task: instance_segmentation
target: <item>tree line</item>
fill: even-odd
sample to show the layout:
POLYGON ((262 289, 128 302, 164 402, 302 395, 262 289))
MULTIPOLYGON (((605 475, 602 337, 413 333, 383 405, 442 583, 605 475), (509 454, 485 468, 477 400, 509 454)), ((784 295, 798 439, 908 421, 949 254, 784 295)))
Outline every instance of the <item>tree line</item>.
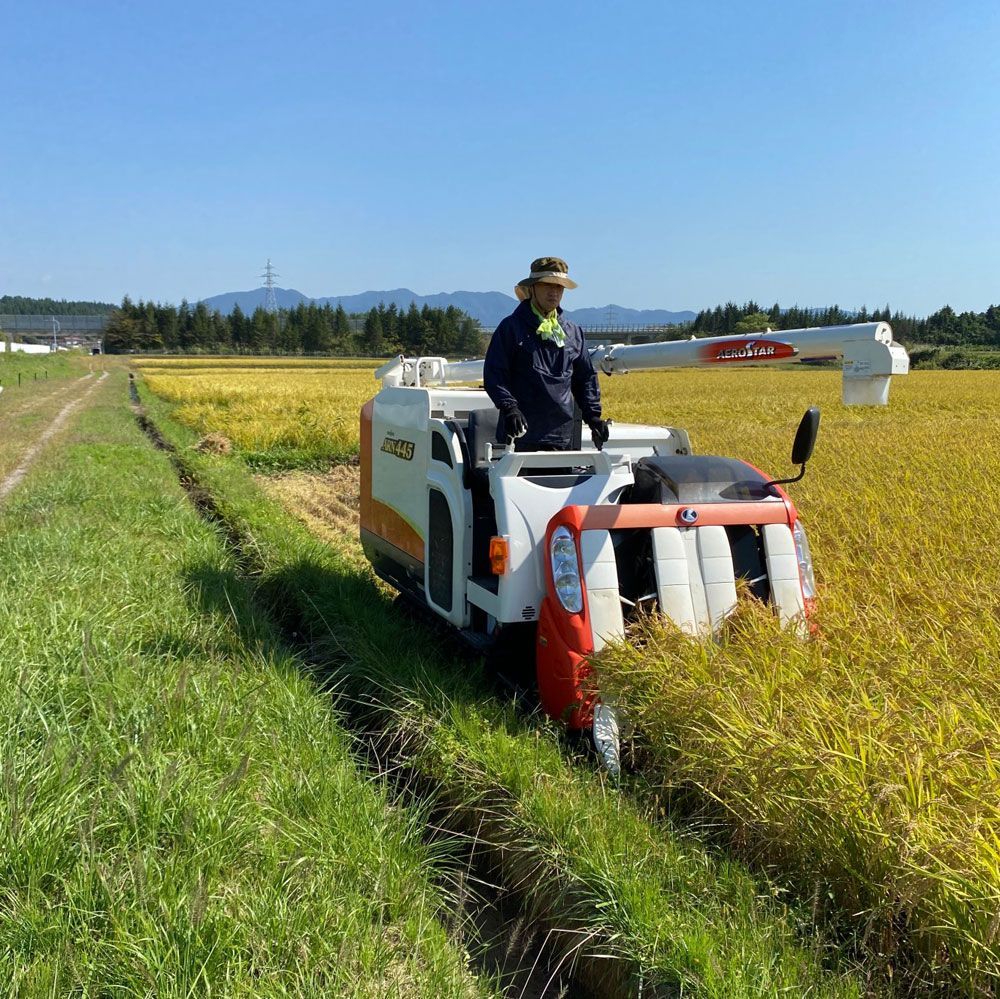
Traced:
MULTIPOLYGON (((480 356, 484 348, 477 321, 456 307, 418 309, 414 303, 406 311, 383 303, 365 313, 347 314, 342 306, 304 304, 274 314, 260 308, 249 316, 237 305, 228 317, 199 303, 191 307, 185 300, 179 307, 125 298, 119 307, 108 304, 5 295, 0 298, 0 314, 107 314, 110 318, 104 346, 108 352, 142 351, 268 353, 317 353, 385 356, 397 353, 455 356, 480 356)), ((823 309, 785 308, 776 303, 767 309, 752 300, 741 305, 731 302, 700 311, 692 322, 671 329, 674 336, 754 333, 768 326, 775 330, 876 321, 890 322, 895 338, 906 345, 917 363, 976 367, 975 350, 985 348, 1000 349, 1000 305, 992 305, 983 312, 956 312, 949 305, 924 318, 884 309, 849 311, 835 305, 823 309)))
POLYGON ((113 303, 104 303, 88 301, 70 301, 63 299, 57 300, 49 298, 33 298, 20 296, 2 295, 0 299, 0 315, 110 315, 116 307, 113 303))
POLYGON ((992 305, 984 312, 956 312, 947 305, 924 319, 891 311, 890 306, 870 311, 864 306, 858 311, 846 311, 835 305, 824 309, 782 308, 777 302, 766 310, 753 300, 742 305, 732 303, 699 312, 691 324, 685 324, 683 332, 701 335, 719 335, 759 331, 766 327, 776 330, 882 321, 891 323, 894 338, 905 345, 984 347, 1000 347, 1000 306, 992 305))
POLYGON ((144 301, 134 302, 127 296, 110 317, 103 341, 106 353, 151 352, 279 354, 336 354, 356 356, 387 356, 398 353, 450 356, 480 356, 484 348, 477 321, 456 307, 436 308, 411 304, 407 311, 382 303, 365 313, 349 314, 340 305, 301 303, 294 308, 271 312, 259 307, 249 316, 237 304, 228 317, 200 302, 193 306, 184 300, 179 307, 144 301))

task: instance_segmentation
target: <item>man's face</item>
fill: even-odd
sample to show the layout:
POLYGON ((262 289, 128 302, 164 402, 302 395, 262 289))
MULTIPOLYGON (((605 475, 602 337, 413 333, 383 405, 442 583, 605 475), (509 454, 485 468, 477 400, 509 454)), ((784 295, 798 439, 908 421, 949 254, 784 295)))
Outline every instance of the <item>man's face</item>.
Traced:
POLYGON ((534 299, 539 310, 547 315, 559 305, 565 288, 561 285, 545 282, 538 282, 533 287, 534 299))

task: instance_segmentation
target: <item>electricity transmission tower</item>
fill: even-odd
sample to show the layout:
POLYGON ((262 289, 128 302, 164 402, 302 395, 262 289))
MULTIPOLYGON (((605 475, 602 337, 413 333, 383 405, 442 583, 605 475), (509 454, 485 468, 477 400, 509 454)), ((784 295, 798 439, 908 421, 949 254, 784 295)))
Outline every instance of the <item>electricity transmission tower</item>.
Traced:
POLYGON ((279 276, 273 267, 269 258, 268 258, 264 274, 260 276, 264 279, 266 292, 264 306, 265 311, 272 313, 278 313, 278 307, 275 294, 274 277, 279 276))

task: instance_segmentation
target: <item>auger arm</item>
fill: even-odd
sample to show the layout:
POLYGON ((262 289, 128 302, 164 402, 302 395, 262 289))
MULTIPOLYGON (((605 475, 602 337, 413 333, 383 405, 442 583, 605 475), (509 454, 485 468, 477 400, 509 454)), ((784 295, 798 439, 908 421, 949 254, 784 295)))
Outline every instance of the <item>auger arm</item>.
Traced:
POLYGON ((445 358, 432 356, 409 358, 399 355, 386 363, 374 372, 375 378, 380 380, 383 386, 419 387, 452 383, 482 381, 484 361, 479 359, 457 362, 449 361, 445 358))
MULTIPOLYGON (((822 359, 842 359, 843 382, 842 395, 844 405, 887 405, 891 376, 908 374, 909 358, 904 348, 893 340, 889 323, 871 323, 764 332, 752 335, 697 338, 643 344, 600 346, 590 349, 594 365, 607 375, 624 374, 630 371, 683 367, 739 366, 822 359)), ((400 355, 376 370, 375 375, 386 386, 425 386, 483 380, 483 360, 452 362, 442 357, 407 358, 400 355)))
POLYGON ((903 346, 893 341, 891 327, 885 322, 870 323, 764 332, 747 336, 723 336, 642 344, 602 346, 591 352, 594 364, 606 374, 624 374, 631 370, 683 367, 739 366, 822 359, 841 359, 843 373, 842 398, 845 405, 887 405, 891 375, 903 375, 909 372, 909 358, 903 346))

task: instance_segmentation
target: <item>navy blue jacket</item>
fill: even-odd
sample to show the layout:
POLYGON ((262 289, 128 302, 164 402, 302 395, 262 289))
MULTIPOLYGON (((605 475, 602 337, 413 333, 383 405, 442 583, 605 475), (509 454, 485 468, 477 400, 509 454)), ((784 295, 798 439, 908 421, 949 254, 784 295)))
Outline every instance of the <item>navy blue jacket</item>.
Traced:
POLYGON ((499 323, 487 349, 484 366, 484 387, 501 414, 498 429, 498 441, 506 442, 503 411, 515 405, 524 416, 528 426, 527 434, 517 442, 521 451, 536 445, 565 450, 569 449, 574 425, 574 399, 588 423, 601 417, 600 391, 597 378, 580 327, 563 317, 559 308, 559 322, 566 335, 564 347, 540 338, 536 332, 540 321, 528 300, 520 303, 514 312, 499 323))

